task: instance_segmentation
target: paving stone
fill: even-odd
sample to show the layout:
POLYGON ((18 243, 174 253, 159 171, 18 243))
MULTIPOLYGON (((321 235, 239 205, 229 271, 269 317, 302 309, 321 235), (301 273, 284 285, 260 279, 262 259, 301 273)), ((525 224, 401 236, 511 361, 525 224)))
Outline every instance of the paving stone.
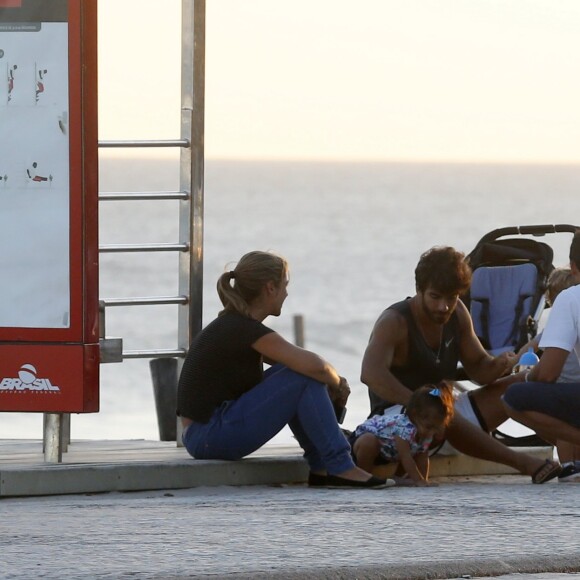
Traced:
POLYGON ((0 499, 0 578, 236 578, 449 578, 580 571, 580 487, 553 482, 540 486, 532 485, 528 477, 516 476, 441 479, 441 486, 429 488, 391 488, 383 490, 337 490, 309 489, 303 485, 284 486, 206 487, 184 490, 0 499))

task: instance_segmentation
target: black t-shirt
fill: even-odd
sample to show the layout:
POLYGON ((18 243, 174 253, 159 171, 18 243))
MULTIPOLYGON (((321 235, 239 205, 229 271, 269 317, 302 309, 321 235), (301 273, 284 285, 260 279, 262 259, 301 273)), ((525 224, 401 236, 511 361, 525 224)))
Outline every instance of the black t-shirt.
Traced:
MULTIPOLYGON (((391 366, 390 371, 404 386, 413 391, 425 384, 438 382, 445 379, 454 380, 456 376, 460 348, 460 336, 459 323, 456 311, 452 315, 450 319, 443 327, 442 332, 441 343, 438 349, 434 350, 427 345, 413 317, 408 299, 392 305, 388 308, 397 311, 406 320, 408 337, 408 354, 407 363, 402 366, 391 366)), ((394 403, 384 400, 369 389, 369 396, 371 404, 371 415, 380 414, 394 403)))
POLYGON ((237 313, 225 313, 213 321, 196 336, 191 345, 183 366, 178 386, 177 414, 205 424, 211 416, 215 408, 225 401, 236 399, 262 381, 263 371, 262 355, 250 346, 263 336, 273 331, 260 322, 237 313))

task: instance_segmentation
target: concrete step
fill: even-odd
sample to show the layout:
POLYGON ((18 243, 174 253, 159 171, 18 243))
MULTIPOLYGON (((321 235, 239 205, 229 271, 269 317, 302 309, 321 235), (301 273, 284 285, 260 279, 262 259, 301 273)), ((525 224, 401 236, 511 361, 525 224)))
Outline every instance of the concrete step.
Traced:
MULTIPOLYGON (((0 444, 0 497, 53 495, 191 488, 200 486, 285 484, 306 482, 308 469, 298 445, 267 445, 242 461, 193 460, 182 447, 170 442, 135 440, 113 441, 72 441, 60 464, 44 463, 41 440, 2 440, 0 444)), ((513 474, 514 470, 501 465, 461 455, 435 456, 431 462, 431 477, 513 474)), ((552 447, 525 448, 525 451, 539 457, 552 457, 552 447)), ((394 466, 385 466, 378 469, 380 475, 389 476, 394 466)))

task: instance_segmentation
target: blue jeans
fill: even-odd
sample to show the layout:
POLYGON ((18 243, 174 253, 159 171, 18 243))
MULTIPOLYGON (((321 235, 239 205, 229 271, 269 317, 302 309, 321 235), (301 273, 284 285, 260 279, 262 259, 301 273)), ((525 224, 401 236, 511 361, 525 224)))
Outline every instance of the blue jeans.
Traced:
POLYGON ((341 473, 354 467, 348 442, 340 429, 325 385, 280 365, 276 365, 265 372, 263 381, 237 399, 225 402, 215 410, 208 423, 193 422, 184 432, 182 439, 187 450, 192 457, 199 459, 215 459, 238 460, 258 449, 278 433, 285 425, 289 426, 304 451, 304 456, 312 471, 325 470, 333 474, 341 473))

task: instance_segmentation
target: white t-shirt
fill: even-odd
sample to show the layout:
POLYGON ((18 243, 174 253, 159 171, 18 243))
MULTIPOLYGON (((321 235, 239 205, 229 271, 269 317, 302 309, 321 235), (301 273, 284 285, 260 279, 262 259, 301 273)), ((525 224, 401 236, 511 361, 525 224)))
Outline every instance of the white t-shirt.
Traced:
POLYGON ((569 352, 575 350, 577 356, 580 360, 580 284, 567 289, 561 292, 556 299, 550 310, 550 316, 542 335, 539 346, 543 349, 550 347, 560 348, 569 352))
MULTIPOLYGON (((580 357, 577 356, 575 351, 571 351, 568 355, 564 363, 561 373, 556 382, 561 383, 580 383, 580 357)), ((540 332, 536 337, 541 343, 542 332, 540 332)), ((454 409, 458 410, 457 401, 454 409)))

